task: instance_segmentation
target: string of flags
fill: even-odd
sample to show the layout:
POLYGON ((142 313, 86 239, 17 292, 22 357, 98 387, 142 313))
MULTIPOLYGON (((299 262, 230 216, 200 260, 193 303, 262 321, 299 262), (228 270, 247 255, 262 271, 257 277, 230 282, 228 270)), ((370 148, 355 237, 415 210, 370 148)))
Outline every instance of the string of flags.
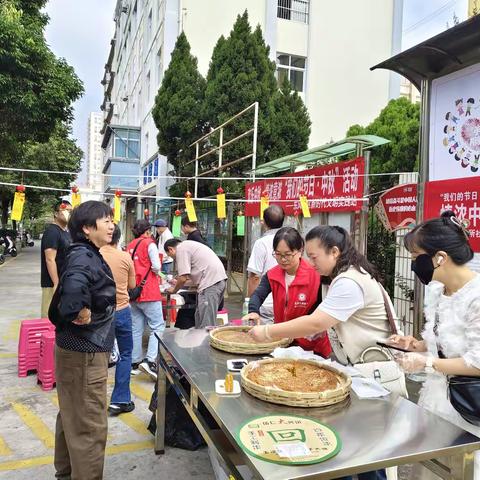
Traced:
MULTIPOLYGON (((12 220, 19 221, 22 219, 25 202, 25 185, 17 185, 14 195, 14 200, 11 215, 12 220)), ((217 218, 222 219, 227 219, 226 204, 227 201, 225 192, 221 186, 217 187, 216 200, 217 218)), ((189 222, 197 222, 197 216, 191 192, 187 191, 184 196, 185 208, 189 222)), ((122 203, 122 191, 116 190, 113 197, 113 220, 117 225, 121 219, 122 203)), ((181 217, 182 213, 177 206, 172 223, 172 232, 175 236, 179 236, 181 232, 181 217)), ((306 218, 310 218, 309 200, 303 192, 300 192, 299 201, 302 215, 306 218)), ((245 216, 243 212, 239 211, 236 217, 236 230, 237 236, 244 236, 245 232, 245 216)), ((81 204, 82 200, 80 190, 78 186, 71 186, 71 199, 72 207, 74 208, 81 204)), ((261 195, 260 200, 260 209, 259 215, 262 220, 265 209, 269 207, 270 203, 268 192, 264 191, 261 195)), ((149 215, 149 210, 145 208, 144 213, 146 219, 149 215)), ((300 212, 295 212, 296 217, 300 212)))

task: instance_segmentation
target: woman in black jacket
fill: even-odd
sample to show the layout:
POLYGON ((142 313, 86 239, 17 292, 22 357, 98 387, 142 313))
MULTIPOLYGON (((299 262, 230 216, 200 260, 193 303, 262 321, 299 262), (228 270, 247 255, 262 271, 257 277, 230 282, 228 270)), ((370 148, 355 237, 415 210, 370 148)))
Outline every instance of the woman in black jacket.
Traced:
POLYGON ((110 207, 100 201, 88 201, 74 209, 68 224, 73 243, 67 251, 66 259, 57 290, 54 295, 49 310, 49 318, 56 326, 55 368, 59 408, 56 425, 55 452, 54 462, 57 478, 87 479, 91 480, 102 479, 107 431, 107 404, 106 385, 108 373, 108 361, 114 342, 114 316, 116 304, 116 289, 111 271, 98 250, 111 241, 114 228, 110 207))

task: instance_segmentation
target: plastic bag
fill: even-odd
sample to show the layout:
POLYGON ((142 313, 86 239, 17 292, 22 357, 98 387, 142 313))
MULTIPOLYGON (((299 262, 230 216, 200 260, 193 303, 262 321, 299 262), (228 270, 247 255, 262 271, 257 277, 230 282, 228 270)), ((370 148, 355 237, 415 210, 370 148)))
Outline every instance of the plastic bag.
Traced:
MULTIPOLYGON (((167 388, 166 401, 165 424, 165 444, 174 447, 192 451, 206 445, 199 431, 190 417, 180 399, 174 386, 170 384, 167 388)), ((149 424, 148 429, 153 435, 156 431, 156 416, 155 412, 157 407, 157 391, 156 386, 150 404, 149 409, 154 412, 149 424)), ((189 386, 187 380, 181 379, 182 387, 188 390, 189 386)))

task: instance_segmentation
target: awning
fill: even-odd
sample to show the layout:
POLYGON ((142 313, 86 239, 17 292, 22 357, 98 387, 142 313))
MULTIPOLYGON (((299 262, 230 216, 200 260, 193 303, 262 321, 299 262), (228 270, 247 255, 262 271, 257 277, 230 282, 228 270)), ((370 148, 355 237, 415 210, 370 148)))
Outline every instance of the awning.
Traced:
POLYGON ((480 62, 480 15, 476 15, 468 20, 457 25, 405 51, 400 53, 381 63, 372 67, 371 70, 380 69, 387 69, 398 73, 410 80, 420 91, 421 79, 431 79, 439 77, 480 62))
POLYGON ((309 167, 326 164, 336 161, 338 156, 339 157, 358 152, 359 147, 363 150, 367 150, 390 142, 389 140, 375 135, 360 135, 346 138, 338 142, 330 143, 304 151, 279 158, 261 165, 248 173, 252 174, 254 171, 256 176, 269 176, 280 172, 289 170, 293 171, 297 166, 307 166, 309 167))

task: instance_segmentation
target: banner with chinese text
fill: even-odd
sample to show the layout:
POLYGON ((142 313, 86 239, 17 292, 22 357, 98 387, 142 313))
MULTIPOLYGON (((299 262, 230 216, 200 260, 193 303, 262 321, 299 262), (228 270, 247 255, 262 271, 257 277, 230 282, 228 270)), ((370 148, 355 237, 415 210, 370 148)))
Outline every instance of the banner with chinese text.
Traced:
POLYGON ((306 195, 311 213, 334 211, 355 211, 361 209, 363 196, 365 165, 363 156, 354 160, 327 165, 299 172, 285 174, 281 177, 269 180, 264 180, 252 183, 247 183, 245 189, 245 197, 247 201, 245 209, 245 216, 259 216, 260 208, 260 199, 263 192, 267 192, 270 204, 276 204, 281 205, 287 215, 292 215, 297 212, 301 212, 300 195, 306 195))
POLYGON ((425 193, 424 216, 425 220, 437 217, 444 211, 448 210, 452 210, 459 219, 467 219, 470 223, 468 228, 471 232, 470 241, 472 247, 475 252, 480 252, 480 177, 475 178, 458 178, 450 180, 444 180, 427 182, 425 186, 425 193))
POLYGON ((415 223, 416 217, 417 195, 417 183, 405 184, 396 186, 388 190, 381 195, 378 202, 375 206, 375 211, 387 230, 392 232, 403 228, 407 228, 410 224, 415 223))

